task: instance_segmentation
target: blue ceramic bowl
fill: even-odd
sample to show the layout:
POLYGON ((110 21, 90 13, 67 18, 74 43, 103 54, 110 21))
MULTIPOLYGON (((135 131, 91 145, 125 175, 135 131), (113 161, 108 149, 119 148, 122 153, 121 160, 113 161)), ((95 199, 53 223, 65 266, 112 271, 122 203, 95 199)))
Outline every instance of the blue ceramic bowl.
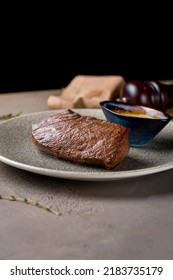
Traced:
POLYGON ((139 147, 144 146, 150 143, 153 139, 169 122, 172 118, 171 116, 163 112, 150 108, 143 106, 134 105, 130 105, 118 102, 102 101, 100 105, 105 116, 108 121, 114 122, 123 126, 130 128, 131 130, 129 134, 130 143, 132 147, 139 147))

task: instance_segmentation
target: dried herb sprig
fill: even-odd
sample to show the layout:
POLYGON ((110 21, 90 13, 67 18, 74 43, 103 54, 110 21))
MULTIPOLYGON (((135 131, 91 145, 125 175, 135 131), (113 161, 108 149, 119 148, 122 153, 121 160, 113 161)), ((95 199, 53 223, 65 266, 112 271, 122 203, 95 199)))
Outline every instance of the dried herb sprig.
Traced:
POLYGON ((0 120, 5 120, 13 118, 21 115, 22 113, 23 112, 19 112, 15 114, 10 113, 8 114, 0 115, 0 120))
POLYGON ((22 202, 24 203, 33 205, 48 211, 49 212, 50 212, 57 216, 61 215, 62 214, 58 211, 53 210, 51 207, 47 207, 40 203, 41 202, 31 200, 26 198, 21 198, 13 196, 7 197, 9 196, 6 196, 0 195, 0 199, 4 199, 9 201, 13 201, 22 202))

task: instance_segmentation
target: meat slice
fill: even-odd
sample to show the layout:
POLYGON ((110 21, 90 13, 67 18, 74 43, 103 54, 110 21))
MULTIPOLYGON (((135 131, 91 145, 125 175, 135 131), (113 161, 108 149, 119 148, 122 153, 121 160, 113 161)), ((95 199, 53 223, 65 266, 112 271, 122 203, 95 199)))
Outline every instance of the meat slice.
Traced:
POLYGON ((127 156, 130 146, 128 134, 130 129, 124 127, 114 123, 88 116, 83 116, 69 109, 61 113, 55 114, 44 119, 32 125, 32 141, 39 149, 55 156, 61 158, 80 164, 90 164, 102 166, 108 169, 112 169, 122 161, 127 156))

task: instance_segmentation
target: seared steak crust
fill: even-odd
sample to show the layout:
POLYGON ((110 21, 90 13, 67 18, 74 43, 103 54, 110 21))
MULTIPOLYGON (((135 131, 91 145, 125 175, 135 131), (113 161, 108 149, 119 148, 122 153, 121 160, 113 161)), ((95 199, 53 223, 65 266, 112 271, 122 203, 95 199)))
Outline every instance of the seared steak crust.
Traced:
POLYGON ((83 116, 71 110, 67 110, 62 113, 55 114, 40 121, 32 125, 32 141, 39 149, 55 156, 61 158, 80 164, 92 164, 102 166, 108 169, 112 169, 126 157, 130 147, 128 135, 129 133, 129 129, 114 123, 88 116, 83 116))

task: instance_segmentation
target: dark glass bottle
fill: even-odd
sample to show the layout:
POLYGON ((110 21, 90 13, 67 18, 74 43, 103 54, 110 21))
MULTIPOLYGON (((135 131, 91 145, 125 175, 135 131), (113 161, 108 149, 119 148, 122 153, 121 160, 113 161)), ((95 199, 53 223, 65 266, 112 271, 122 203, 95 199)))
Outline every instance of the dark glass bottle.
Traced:
POLYGON ((173 107, 173 81, 160 81, 156 80, 152 81, 131 80, 127 82, 126 83, 120 95, 120 99, 119 100, 129 104, 137 105, 141 105, 157 109, 163 111, 171 107, 173 107))

